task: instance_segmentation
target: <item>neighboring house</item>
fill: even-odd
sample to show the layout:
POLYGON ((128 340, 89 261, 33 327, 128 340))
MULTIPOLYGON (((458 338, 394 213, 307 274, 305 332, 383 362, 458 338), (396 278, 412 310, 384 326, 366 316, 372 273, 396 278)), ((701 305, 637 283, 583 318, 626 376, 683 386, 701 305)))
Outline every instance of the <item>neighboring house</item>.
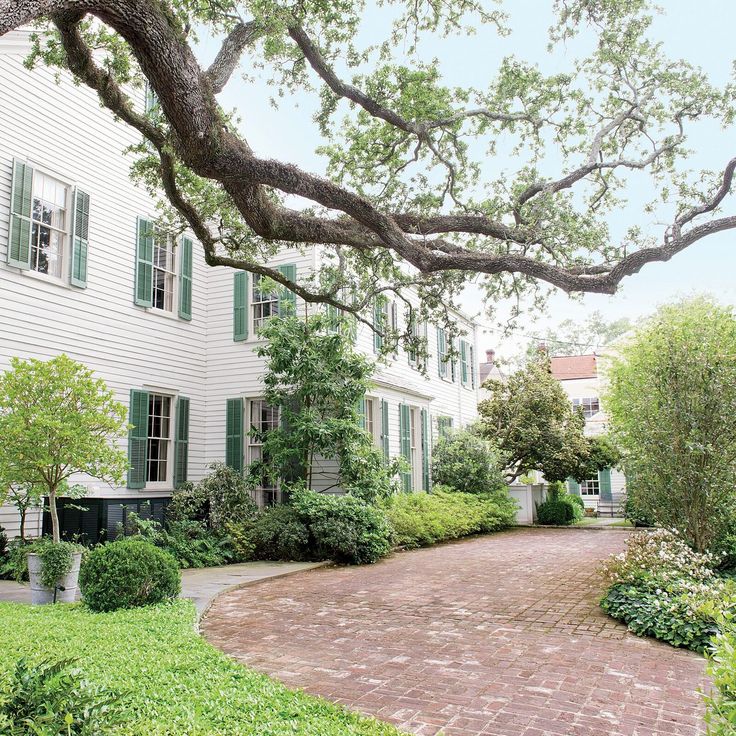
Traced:
MULTIPOLYGON (((206 267, 199 245, 190 237, 152 236, 155 208, 151 198, 129 180, 130 159, 121 152, 138 141, 138 134, 101 107, 93 91, 74 84, 66 73, 56 85, 54 70, 25 70, 23 60, 29 50, 28 33, 14 32, 0 39, 0 278, 0 369, 6 369, 12 356, 46 359, 63 352, 94 370, 129 408, 132 429, 126 443, 131 466, 125 486, 112 488, 86 477, 72 479, 88 487, 88 498, 62 511, 61 522, 66 534, 114 535, 130 510, 162 520, 166 501, 178 484, 203 478, 210 462, 222 460, 241 470, 262 451, 250 433, 251 426, 263 431, 278 424, 278 415, 261 400, 264 363, 256 354, 258 325, 278 314, 288 300, 302 313, 301 300, 260 289, 258 277, 223 267, 206 267)), ((440 432, 467 424, 477 417, 476 325, 458 313, 457 320, 466 334, 457 346, 457 361, 445 358, 451 346, 444 331, 426 325, 430 356, 426 378, 403 349, 389 365, 379 365, 373 390, 365 397, 364 425, 389 456, 405 455, 413 470, 405 482, 407 490, 428 488, 431 445, 440 432)), ((299 280, 320 265, 319 247, 279 255, 271 264, 299 280)), ((358 350, 374 356, 381 340, 365 325, 356 336, 358 350)), ((388 301, 378 304, 376 319, 404 320, 396 304, 388 301)), ((12 535, 18 532, 15 509, 1 507, 0 524, 12 535)), ((334 469, 321 463, 318 488, 335 492, 334 469)), ((256 495, 261 505, 279 501, 280 488, 261 488, 256 495)), ((36 513, 27 526, 32 534, 42 532, 42 517, 36 513)))
MULTIPOLYGON (((599 356, 591 354, 575 356, 559 356, 550 358, 552 375, 558 380, 574 406, 581 408, 586 420, 585 432, 589 437, 606 433, 606 414, 601 404, 602 382, 599 367, 599 356)), ((589 479, 580 484, 573 480, 568 480, 568 487, 571 493, 580 495, 588 508, 598 508, 599 503, 608 507, 619 504, 625 495, 626 489, 626 480, 621 472, 614 468, 599 471, 597 477, 589 479)))

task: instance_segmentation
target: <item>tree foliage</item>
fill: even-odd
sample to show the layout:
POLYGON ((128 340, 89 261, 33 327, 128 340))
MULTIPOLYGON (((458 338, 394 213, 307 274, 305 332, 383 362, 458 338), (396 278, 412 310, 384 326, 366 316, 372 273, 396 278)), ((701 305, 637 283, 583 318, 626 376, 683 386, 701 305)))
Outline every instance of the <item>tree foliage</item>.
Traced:
MULTIPOLYGON (((528 293, 541 297, 546 284, 568 291, 613 293, 620 281, 651 262, 667 260, 706 236, 736 227, 736 217, 719 213, 731 186, 736 160, 719 162, 717 170, 697 170, 685 145, 689 130, 700 120, 733 126, 733 87, 716 87, 699 68, 670 54, 680 51, 655 40, 648 0, 548 0, 556 16, 548 37, 552 54, 564 46, 572 56, 561 72, 549 74, 536 64, 513 56, 504 58, 480 85, 452 85, 446 78, 443 54, 427 57, 451 39, 477 33, 490 40, 510 33, 503 7, 469 0, 368 3, 358 0, 330 4, 248 0, 138 2, 134 0, 0 0, 0 35, 36 20, 42 27, 29 62, 62 67, 99 94, 102 104, 143 136, 135 151, 134 175, 162 200, 165 223, 175 229, 191 228, 203 246, 207 262, 270 276, 310 301, 325 302, 362 314, 378 293, 414 285, 422 295, 421 318, 440 320, 467 279, 480 275, 491 302, 528 293), (259 101, 250 95, 245 121, 219 107, 218 96, 236 70, 262 75, 282 105, 305 94, 314 97, 323 171, 308 172, 290 162, 259 155, 246 141, 259 112, 259 101), (279 247, 297 248, 306 243, 320 243, 331 260, 316 276, 293 282, 266 264, 279 247), (206 36, 222 40, 216 58, 206 69, 198 56, 197 38, 206 36), (147 112, 129 94, 146 81, 157 103, 147 112), (633 180, 646 181, 645 195, 627 203, 633 180)), ((292 115, 300 135, 305 124, 297 106, 292 115)))
POLYGON ((477 432, 469 430, 461 430, 440 438, 433 448, 432 459, 432 478, 434 483, 446 486, 456 491, 467 493, 491 493, 506 487, 498 454, 494 451, 486 440, 479 436, 477 432))
POLYGON ((127 427, 125 406, 115 400, 112 391, 86 367, 63 354, 47 361, 11 359, 11 367, 0 376, 0 478, 9 484, 41 490, 48 497, 54 542, 59 542, 59 527, 55 499, 62 494, 80 495, 84 489, 69 486, 69 478, 77 472, 103 481, 121 483, 128 466, 127 455, 115 442, 123 436, 127 427))
POLYGON ((725 530, 736 512, 736 321, 731 309, 701 298, 666 306, 641 327, 613 360, 609 370, 610 390, 606 400, 614 436, 623 453, 628 489, 645 514, 665 526, 678 529, 698 551, 708 550, 725 530))
POLYGON ((258 354, 266 359, 263 396, 267 404, 279 409, 280 425, 259 437, 263 444, 263 461, 251 465, 251 472, 257 483, 265 474, 272 482, 305 480, 307 489, 311 490, 316 462, 333 461, 337 472, 332 476, 333 486, 368 500, 389 492, 394 468, 387 465, 369 433, 360 426, 359 410, 361 401, 370 387, 373 365, 366 357, 355 351, 349 331, 341 328, 341 322, 322 314, 301 318, 292 315, 267 321, 258 334, 266 341, 257 348, 258 354))
POLYGON ((599 468, 609 467, 617 457, 609 442, 584 437, 585 420, 579 409, 575 409, 559 383, 551 374, 548 359, 542 356, 512 374, 504 381, 490 379, 483 385, 490 393, 490 397, 480 402, 478 408, 480 416, 479 430, 498 450, 507 471, 507 480, 511 482, 531 471, 540 471, 548 481, 563 481, 570 477, 580 481, 594 476, 599 468))

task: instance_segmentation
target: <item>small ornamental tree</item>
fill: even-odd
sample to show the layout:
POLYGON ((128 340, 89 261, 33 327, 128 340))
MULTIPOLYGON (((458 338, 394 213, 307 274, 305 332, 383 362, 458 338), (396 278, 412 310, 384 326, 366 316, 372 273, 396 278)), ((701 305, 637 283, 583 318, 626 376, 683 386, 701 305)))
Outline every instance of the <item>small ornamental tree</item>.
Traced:
POLYGON ((304 318, 289 316, 269 320, 258 334, 267 341, 258 348, 258 354, 267 359, 264 387, 264 399, 270 406, 278 408, 281 420, 278 428, 270 430, 261 437, 264 461, 250 466, 256 482, 264 474, 272 481, 304 481, 308 490, 312 489, 314 464, 317 458, 335 462, 337 469, 333 485, 368 500, 389 492, 393 469, 385 464, 381 452, 376 448, 370 435, 360 425, 360 404, 371 384, 372 363, 354 350, 349 330, 332 316, 318 314, 304 318))
POLYGON ((0 376, 0 476, 6 483, 33 487, 48 497, 54 543, 60 541, 56 498, 63 493, 81 494, 81 490, 70 487, 68 481, 73 474, 82 473, 107 482, 122 482, 128 464, 125 452, 114 442, 123 436, 127 428, 125 406, 114 400, 113 394, 102 380, 94 377, 94 372, 63 354, 47 361, 11 359, 11 368, 0 376))
POLYGON ((479 404, 479 432, 497 448, 506 467, 506 480, 511 482, 531 471, 541 471, 548 481, 563 481, 569 477, 582 481, 594 474, 599 468, 608 467, 615 458, 612 449, 584 436, 585 420, 580 410, 574 408, 558 381, 551 376, 549 360, 541 355, 504 381, 490 380, 483 385, 492 395, 479 404))
POLYGON ((719 306, 705 299, 695 299, 664 307, 640 328, 612 361, 608 371, 609 391, 606 401, 614 437, 623 452, 629 492, 638 508, 661 525, 678 529, 697 551, 709 550, 736 517, 736 319, 731 308, 719 306))

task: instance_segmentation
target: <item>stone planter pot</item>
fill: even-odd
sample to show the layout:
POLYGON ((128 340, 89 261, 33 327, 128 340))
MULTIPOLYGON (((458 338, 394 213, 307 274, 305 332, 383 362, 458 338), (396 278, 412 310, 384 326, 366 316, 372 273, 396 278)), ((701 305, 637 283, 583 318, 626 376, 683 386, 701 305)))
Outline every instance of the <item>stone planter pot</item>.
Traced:
POLYGON ((41 558, 35 553, 28 554, 28 563, 29 577, 32 596, 32 605, 43 605, 55 602, 74 602, 76 599, 80 566, 82 553, 78 552, 72 554, 72 569, 60 580, 56 589, 56 597, 54 598, 55 589, 41 585, 41 558))

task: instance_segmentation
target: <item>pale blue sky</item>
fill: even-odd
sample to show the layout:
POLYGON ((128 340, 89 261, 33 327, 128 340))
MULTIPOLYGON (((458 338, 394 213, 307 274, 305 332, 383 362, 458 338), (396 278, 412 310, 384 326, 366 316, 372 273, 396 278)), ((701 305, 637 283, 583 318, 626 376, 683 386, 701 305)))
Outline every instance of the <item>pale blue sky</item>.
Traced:
MULTIPOLYGON (((651 264, 627 280, 615 296, 587 295, 578 302, 559 292, 551 301, 550 316, 526 321, 519 331, 539 335, 548 327, 566 318, 582 319, 595 308, 611 319, 626 316, 635 320, 651 312, 656 305, 695 292, 708 292, 724 302, 736 304, 736 233, 723 233, 696 244, 666 264, 651 264)), ((510 15, 511 36, 500 39, 487 29, 473 37, 452 38, 432 42, 425 47, 425 59, 439 58, 444 79, 450 84, 484 86, 502 58, 510 54, 539 64, 545 72, 563 71, 573 54, 582 50, 592 39, 585 37, 551 53, 547 53, 547 30, 551 21, 551 0, 507 0, 504 7, 510 15)), ((243 118, 242 131, 258 155, 292 161, 310 171, 323 174, 324 164, 313 150, 321 142, 311 117, 315 109, 314 97, 303 93, 282 101, 278 112, 267 105, 269 90, 262 80, 246 81, 234 78, 221 97, 225 108, 237 108, 243 118)), ((665 14, 655 18, 655 33, 664 43, 669 56, 683 58, 703 68, 715 83, 722 84, 729 79, 735 54, 732 36, 736 21, 736 3, 731 0, 667 0, 665 14)), ((714 126, 702 126, 691 133, 689 146, 697 151, 693 158, 694 167, 720 169, 736 151, 736 130, 723 131, 714 126)), ((507 356, 515 351, 519 340, 506 339, 502 345, 499 334, 492 332, 481 338, 481 347, 499 347, 507 356)), ((383 19, 380 11, 374 11, 366 20, 360 36, 370 40, 383 19)), ((466 310, 477 314, 483 307, 477 291, 470 288, 462 303, 466 310)), ((502 158, 489 164, 489 175, 496 177, 506 164, 502 158)), ((215 45, 204 41, 201 54, 206 61, 214 52, 215 45)), ((725 211, 736 212, 736 195, 732 195, 725 211)), ((610 225, 632 224, 624 213, 610 225)))

